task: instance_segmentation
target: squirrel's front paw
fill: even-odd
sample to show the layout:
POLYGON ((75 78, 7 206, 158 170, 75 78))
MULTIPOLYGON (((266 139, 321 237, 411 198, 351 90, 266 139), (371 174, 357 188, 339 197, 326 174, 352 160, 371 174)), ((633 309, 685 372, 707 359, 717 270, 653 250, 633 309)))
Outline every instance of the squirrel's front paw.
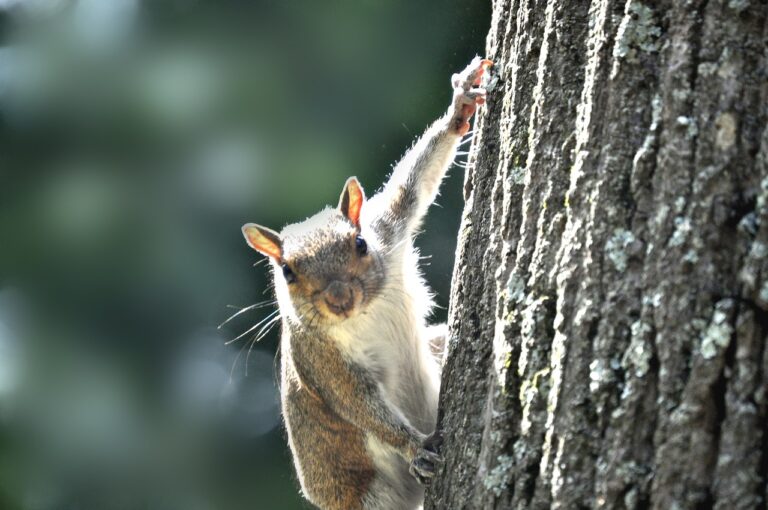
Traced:
POLYGON ((443 457, 437 452, 442 443, 442 437, 437 431, 425 440, 422 446, 417 452, 409 468, 410 474, 416 478, 419 483, 425 486, 430 484, 435 473, 437 466, 443 462, 443 457))
POLYGON ((477 106, 485 103, 486 93, 485 89, 479 88, 484 72, 494 64, 489 60, 475 57, 468 67, 461 72, 453 75, 452 82, 454 88, 453 107, 453 114, 451 118, 451 128, 462 137, 469 131, 469 120, 476 111, 477 106))

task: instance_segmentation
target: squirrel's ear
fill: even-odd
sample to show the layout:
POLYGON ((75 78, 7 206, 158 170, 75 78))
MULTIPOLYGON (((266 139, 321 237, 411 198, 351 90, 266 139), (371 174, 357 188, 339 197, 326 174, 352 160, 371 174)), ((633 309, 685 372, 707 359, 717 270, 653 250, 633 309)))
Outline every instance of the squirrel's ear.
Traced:
POLYGON ((347 181, 340 197, 339 206, 340 212, 346 216, 355 226, 359 227, 360 223, 360 212, 365 199, 363 190, 358 180, 354 177, 350 177, 347 181))
POLYGON ((276 260, 280 260, 282 256, 282 242, 278 233, 270 229, 256 224, 249 223, 242 226, 242 231, 248 245, 257 251, 276 260))

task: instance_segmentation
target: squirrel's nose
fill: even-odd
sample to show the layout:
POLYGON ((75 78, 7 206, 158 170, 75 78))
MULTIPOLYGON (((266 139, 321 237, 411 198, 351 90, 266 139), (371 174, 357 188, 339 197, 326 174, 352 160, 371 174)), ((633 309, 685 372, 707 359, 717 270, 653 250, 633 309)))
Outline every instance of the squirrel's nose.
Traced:
POLYGON ((352 307, 354 302, 354 298, 352 290, 349 285, 338 281, 334 281, 326 287, 324 294, 324 298, 329 308, 335 313, 343 313, 349 311, 352 307))

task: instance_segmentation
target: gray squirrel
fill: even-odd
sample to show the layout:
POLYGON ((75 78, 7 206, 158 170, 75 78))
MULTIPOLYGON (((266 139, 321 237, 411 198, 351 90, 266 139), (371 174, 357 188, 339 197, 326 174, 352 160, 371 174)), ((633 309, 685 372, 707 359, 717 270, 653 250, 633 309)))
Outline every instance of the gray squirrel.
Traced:
POLYGON ((435 450, 435 433, 441 365, 429 343, 444 344, 444 326, 427 326, 426 318, 433 305, 429 291, 420 274, 413 239, 422 220, 437 195, 441 181, 452 162, 477 106, 485 103, 485 90, 480 88, 481 78, 492 62, 476 57, 463 72, 453 75, 453 101, 446 114, 433 124, 397 164, 382 191, 367 200, 356 177, 348 178, 336 208, 327 208, 302 222, 286 226, 280 233, 255 224, 246 224, 241 228, 249 246, 270 258, 274 276, 274 286, 282 324, 281 355, 281 403, 290 447, 303 493, 310 502, 325 510, 372 509, 416 509, 423 503, 424 486, 429 483, 441 458, 435 450))

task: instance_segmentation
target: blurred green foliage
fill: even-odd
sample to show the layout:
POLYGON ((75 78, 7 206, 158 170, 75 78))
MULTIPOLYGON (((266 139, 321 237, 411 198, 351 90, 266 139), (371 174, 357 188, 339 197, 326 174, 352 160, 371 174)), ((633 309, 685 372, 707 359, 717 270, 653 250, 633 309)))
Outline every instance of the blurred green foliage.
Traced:
MULTIPOLYGON (((216 326, 239 308, 270 298, 265 268, 250 266, 261 258, 246 247, 239 230, 243 222, 256 221, 275 228, 303 218, 336 201, 346 177, 356 174, 370 193, 377 189, 408 144, 449 105, 451 74, 482 50, 491 7, 480 0, 380 0, 315 2, 284 0, 0 0, 0 509, 284 509, 302 507, 279 419, 274 367, 277 331, 251 349, 246 340, 224 345, 272 311, 267 307, 243 314, 219 330, 216 326)), ((461 203, 462 170, 455 169, 418 242, 427 259, 426 273, 442 307, 446 307, 461 203)))

